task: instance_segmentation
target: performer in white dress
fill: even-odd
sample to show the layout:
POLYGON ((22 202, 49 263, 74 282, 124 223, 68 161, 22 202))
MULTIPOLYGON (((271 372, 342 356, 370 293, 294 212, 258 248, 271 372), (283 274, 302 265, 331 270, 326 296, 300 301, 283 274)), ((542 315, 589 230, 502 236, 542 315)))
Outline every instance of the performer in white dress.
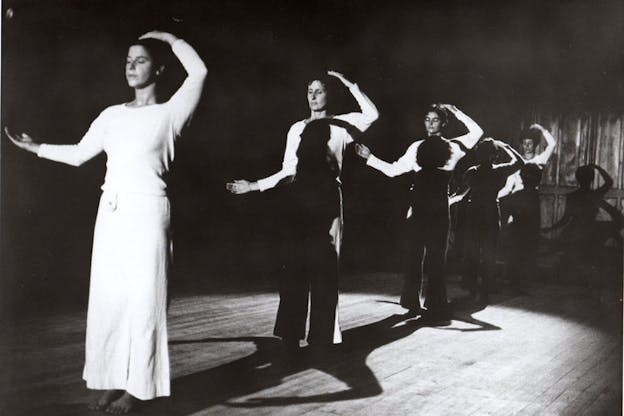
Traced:
POLYGON ((167 276, 170 254, 170 205, 167 196, 165 176, 174 157, 174 147, 177 139, 198 105, 207 71, 203 61, 189 44, 169 33, 154 31, 142 36, 129 47, 125 72, 128 85, 133 88, 135 97, 132 102, 107 107, 95 120, 81 141, 74 145, 40 144, 25 133, 14 135, 5 130, 10 139, 19 147, 46 159, 79 166, 102 152, 107 154, 107 169, 94 232, 86 341, 86 360, 83 375, 88 388, 106 391, 89 406, 97 410, 103 409, 110 413, 126 413, 136 405, 137 399, 146 400, 170 394, 169 364, 166 325, 166 298, 167 276), (188 74, 182 85, 168 102, 158 102, 157 83, 165 69, 157 52, 168 44, 188 74))
MULTIPOLYGON (((307 95, 310 114, 309 118, 294 123, 290 128, 287 135, 286 146, 281 170, 270 176, 256 181, 236 180, 227 184, 227 189, 234 194, 242 194, 254 191, 264 191, 284 183, 290 183, 296 177, 298 160, 297 153, 301 140, 301 135, 310 121, 327 118, 331 118, 329 138, 327 145, 329 154, 336 165, 336 172, 338 176, 341 171, 344 151, 347 145, 353 141, 348 125, 355 127, 362 132, 368 129, 379 116, 377 109, 368 97, 359 89, 358 85, 347 80, 342 74, 332 71, 328 71, 329 75, 337 78, 347 87, 362 111, 339 115, 329 115, 327 105, 331 96, 327 90, 327 83, 320 79, 314 79, 308 85, 307 95)), ((300 319, 291 319, 298 324, 281 325, 283 314, 284 292, 281 292, 281 304, 275 331, 276 335, 282 337, 286 343, 293 343, 297 345, 305 332, 305 314, 303 314, 303 326, 300 319), (286 331, 285 327, 293 328, 286 331)), ((343 225, 342 215, 338 215, 328 226, 327 233, 338 256, 340 252, 343 225)), ((334 323, 329 322, 329 331, 333 334, 330 338, 332 343, 340 343, 342 339, 338 323, 338 314, 335 312, 334 323)), ((320 331, 326 333, 327 329, 320 331)))

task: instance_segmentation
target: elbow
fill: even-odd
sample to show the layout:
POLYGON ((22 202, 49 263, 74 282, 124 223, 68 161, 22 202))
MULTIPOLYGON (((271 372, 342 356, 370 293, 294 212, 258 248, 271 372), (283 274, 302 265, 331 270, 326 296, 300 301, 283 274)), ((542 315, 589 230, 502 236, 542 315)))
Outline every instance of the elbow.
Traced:
POLYGON ((199 64, 197 68, 193 70, 193 73, 189 75, 198 80, 201 80, 202 82, 206 79, 208 72, 208 70, 206 66, 202 63, 200 67, 199 64))
POLYGON ((208 70, 205 64, 202 61, 202 64, 200 68, 199 66, 196 72, 196 76, 199 78, 205 79, 206 78, 208 74, 208 70))
POLYGON ((373 105, 371 109, 363 113, 364 117, 364 120, 366 124, 370 125, 377 121, 379 117, 379 113, 376 107, 373 105))
POLYGON ((605 190, 608 190, 612 188, 614 182, 612 178, 609 177, 605 182, 604 186, 605 190))
POLYGON ((80 167, 84 164, 89 160, 89 158, 83 157, 77 157, 69 162, 70 165, 74 167, 80 167))
POLYGON ((371 123, 376 121, 378 120, 380 115, 378 110, 373 104, 373 108, 370 114, 370 119, 371 123))
POLYGON ((477 141, 483 136, 484 132, 484 130, 479 126, 477 124, 473 130, 472 134, 475 145, 477 141))

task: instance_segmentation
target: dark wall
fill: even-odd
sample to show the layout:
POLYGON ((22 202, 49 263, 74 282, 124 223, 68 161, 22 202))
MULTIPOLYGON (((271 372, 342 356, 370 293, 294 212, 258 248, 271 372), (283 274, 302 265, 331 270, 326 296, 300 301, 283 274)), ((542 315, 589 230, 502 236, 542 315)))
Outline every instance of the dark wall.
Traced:
MULTIPOLYGON (((363 138, 379 156, 393 160, 422 132, 422 108, 433 101, 454 103, 480 123, 489 135, 499 138, 515 138, 524 114, 537 111, 612 111, 624 99, 622 31, 623 3, 615 1, 581 2, 503 2, 437 1, 409 2, 315 1, 298 4, 285 1, 122 1, 4 1, 2 29, 2 123, 52 143, 76 143, 100 111, 107 106, 132 99, 122 73, 128 40, 154 28, 170 31, 188 40, 203 56, 210 71, 204 98, 191 128, 180 143, 171 182, 175 210, 176 250, 174 286, 204 287, 235 277, 246 279, 270 279, 281 269, 280 251, 288 235, 281 225, 287 199, 280 190, 236 198, 225 193, 224 182, 236 178, 257 179, 280 168, 286 133, 291 123, 307 116, 305 85, 311 73, 334 68, 356 81, 378 106, 382 116, 363 138)), ((1 142, 1 264, 3 304, 11 310, 36 309, 86 303, 92 230, 105 161, 103 156, 78 169, 42 160, 13 148, 5 138, 1 142)), ((345 268, 398 269, 397 245, 408 178, 390 180, 364 167, 355 157, 345 161, 346 228, 345 268)), ((355 105, 342 90, 337 111, 355 111, 355 105)), ((458 126, 450 126, 447 136, 462 133, 458 126)))

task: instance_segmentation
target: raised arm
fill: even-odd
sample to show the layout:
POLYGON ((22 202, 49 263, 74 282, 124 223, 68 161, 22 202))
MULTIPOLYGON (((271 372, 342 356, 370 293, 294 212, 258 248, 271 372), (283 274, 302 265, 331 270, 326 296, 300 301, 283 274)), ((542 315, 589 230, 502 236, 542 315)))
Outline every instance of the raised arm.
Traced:
POLYGON ((549 131, 539 124, 537 123, 530 126, 530 129, 536 129, 540 131, 543 137, 547 144, 546 149, 541 153, 533 158, 531 162, 542 165, 546 164, 553 153, 555 149, 556 145, 556 140, 549 131))
POLYGON ((375 168, 389 177, 395 177, 410 171, 417 171, 421 169, 416 162, 416 153, 421 141, 418 141, 409 146, 405 154, 396 161, 392 163, 386 162, 376 157, 372 154, 367 146, 360 144, 356 144, 356 153, 367 161, 367 165, 375 168))
POLYGON ((194 111, 199 103, 207 73, 207 69, 202 59, 193 48, 188 43, 181 39, 170 33, 157 31, 152 31, 141 36, 140 38, 152 38, 160 40, 167 43, 171 46, 172 51, 178 59, 187 73, 187 76, 181 86, 171 98, 167 104, 171 109, 173 116, 173 123, 174 129, 178 135, 182 129, 190 120, 194 111))
POLYGON ((281 170, 268 177, 256 181, 236 180, 226 184, 226 189, 235 194, 243 194, 255 191, 264 191, 275 187, 285 183, 290 183, 295 176, 298 160, 296 153, 301 139, 300 135, 305 127, 305 123, 301 121, 292 125, 287 135, 286 146, 281 170))
POLYGON ((454 138, 453 141, 457 141, 459 142, 468 149, 472 149, 484 133, 481 127, 471 118, 456 107, 456 106, 448 104, 438 104, 437 106, 450 112, 467 128, 468 132, 467 134, 454 138))
POLYGON ((510 157, 511 161, 507 163, 494 165, 494 169, 502 176, 508 176, 512 174, 524 166, 525 162, 522 156, 514 149, 508 144, 500 141, 496 141, 497 145, 507 153, 510 157))
POLYGON ((608 173, 608 172, 601 167, 595 164, 590 164, 588 165, 592 167, 599 172, 602 177, 604 181, 603 185, 596 189, 595 193, 596 192, 602 195, 604 195, 613 185, 613 179, 608 173))
POLYGON ((361 91, 358 85, 348 80, 340 73, 333 71, 328 71, 328 75, 333 76, 340 80, 349 90, 352 95, 357 102, 360 108, 360 112, 355 112, 336 116, 336 118, 346 121, 355 126, 362 132, 369 128, 379 117, 379 113, 376 107, 369 97, 361 91))

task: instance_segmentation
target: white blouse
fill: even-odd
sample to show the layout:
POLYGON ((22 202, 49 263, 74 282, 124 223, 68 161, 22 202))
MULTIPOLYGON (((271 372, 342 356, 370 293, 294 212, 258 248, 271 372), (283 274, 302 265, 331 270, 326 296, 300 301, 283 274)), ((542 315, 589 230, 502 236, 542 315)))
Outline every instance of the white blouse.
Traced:
MULTIPOLYGON (((416 158, 418 148, 424 140, 418 140, 411 144, 403 155, 397 161, 390 163, 384 161, 371 154, 367 161, 367 165, 379 170, 387 176, 394 177, 412 171, 417 172, 422 169, 418 164, 416 158)), ((457 119, 463 123, 468 129, 468 133, 462 136, 455 138, 450 142, 451 152, 451 157, 443 168, 443 170, 452 171, 458 162, 465 154, 465 153, 455 141, 462 143, 468 149, 472 148, 478 141, 484 132, 472 119, 459 110, 455 115, 457 119)))
POLYGON ((107 171, 102 189, 106 191, 166 195, 166 183, 165 176, 174 157, 174 144, 184 127, 189 121, 198 104, 207 72, 205 65, 194 49, 183 40, 179 39, 172 44, 172 51, 180 61, 188 75, 180 88, 167 102, 139 107, 130 107, 125 104, 114 105, 105 109, 93 122, 85 135, 77 145, 59 145, 41 144, 37 156, 75 166, 80 165, 104 151, 107 156, 107 171))
MULTIPOLYGON (((293 124, 290 128, 287 135, 286 146, 281 170, 270 176, 257 181, 260 190, 263 191, 274 187, 282 180, 296 174, 297 164, 298 163, 297 152, 301 139, 301 135, 307 123, 307 120, 302 120, 293 124)), ((359 105, 361 112, 356 112, 334 116, 333 118, 344 121, 354 126, 363 132, 380 116, 377 109, 370 99, 360 90, 356 83, 349 88, 351 93, 359 105)), ((338 164, 338 169, 342 168, 343 153, 347 145, 354 140, 344 127, 334 125, 330 125, 330 137, 328 144, 330 151, 335 158, 338 164)))

